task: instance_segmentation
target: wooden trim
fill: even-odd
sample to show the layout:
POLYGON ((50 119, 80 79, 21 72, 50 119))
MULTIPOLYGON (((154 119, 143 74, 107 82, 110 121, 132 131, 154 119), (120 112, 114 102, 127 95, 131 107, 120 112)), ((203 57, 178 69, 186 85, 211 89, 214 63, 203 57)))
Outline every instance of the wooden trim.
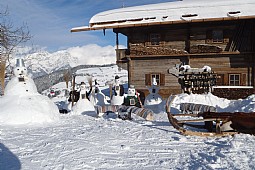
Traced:
POLYGON ((160 22, 142 23, 128 24, 122 23, 116 24, 119 22, 117 21, 106 22, 98 23, 94 23, 89 25, 91 26, 83 27, 73 28, 72 27, 71 32, 75 32, 88 31, 95 30, 110 29, 117 28, 136 27, 148 26, 159 25, 177 24, 186 23, 194 23, 205 22, 224 21, 238 20, 249 19, 254 19, 255 17, 255 16, 243 16, 239 17, 228 17, 214 18, 202 19, 186 20, 168 21, 160 22))

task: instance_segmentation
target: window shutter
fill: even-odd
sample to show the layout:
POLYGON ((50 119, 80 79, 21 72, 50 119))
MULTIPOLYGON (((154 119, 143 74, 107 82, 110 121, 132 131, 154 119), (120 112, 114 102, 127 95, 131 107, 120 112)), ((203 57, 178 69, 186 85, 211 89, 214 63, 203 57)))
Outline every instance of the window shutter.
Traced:
POLYGON ((247 78, 246 74, 242 74, 241 80, 241 84, 242 86, 246 86, 246 76, 247 78))
POLYGON ((164 86, 165 84, 165 74, 160 74, 160 86, 164 86))
POLYGON ((151 86, 151 75, 149 74, 145 74, 145 85, 147 86, 151 86))
POLYGON ((224 74, 218 74, 218 79, 217 77, 216 83, 218 86, 225 85, 224 80, 224 74))

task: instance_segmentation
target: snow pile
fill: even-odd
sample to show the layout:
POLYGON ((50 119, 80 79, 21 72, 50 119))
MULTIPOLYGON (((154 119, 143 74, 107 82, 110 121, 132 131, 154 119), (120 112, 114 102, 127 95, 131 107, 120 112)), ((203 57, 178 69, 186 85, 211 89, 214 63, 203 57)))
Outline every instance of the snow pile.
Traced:
POLYGON ((177 94, 172 106, 177 105, 179 105, 181 103, 193 103, 207 105, 214 106, 218 106, 222 108, 223 108, 227 107, 230 102, 229 100, 217 97, 210 93, 208 94, 189 94, 191 95, 184 93, 180 94, 177 94))
POLYGON ((13 77, 11 81, 7 85, 5 90, 5 94, 0 100, 0 106, 1 110, 0 115, 0 124, 18 125, 22 125, 41 124, 52 122, 59 120, 59 112, 57 107, 49 98, 38 93, 34 82, 30 77, 26 77, 24 82, 19 82, 18 77, 13 77))
POLYGON ((248 113, 251 112, 255 112, 255 96, 254 94, 249 96, 245 99, 234 100, 229 103, 228 107, 224 108, 220 108, 218 109, 219 111, 232 112, 244 112, 248 113))
POLYGON ((207 105, 216 107, 218 113, 219 112, 247 112, 247 113, 251 112, 255 112, 255 95, 252 95, 248 97, 245 99, 233 100, 229 100, 224 98, 220 98, 210 93, 206 94, 186 94, 182 93, 184 94, 178 94, 174 100, 172 104, 172 107, 178 109, 175 111, 179 111, 181 102, 182 103, 193 103, 207 105))

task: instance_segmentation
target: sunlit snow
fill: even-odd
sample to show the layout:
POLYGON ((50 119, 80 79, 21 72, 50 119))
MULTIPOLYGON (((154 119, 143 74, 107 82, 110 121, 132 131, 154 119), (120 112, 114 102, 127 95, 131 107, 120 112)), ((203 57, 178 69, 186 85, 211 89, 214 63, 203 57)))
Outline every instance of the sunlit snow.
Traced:
MULTIPOLYGON (((25 125, 21 126, 0 124, 0 169, 112 169, 202 169, 254 169, 254 147, 255 137, 251 135, 243 134, 221 138, 207 138, 191 136, 183 136, 174 128, 169 124, 165 111, 165 100, 157 106, 157 112, 154 116, 154 121, 147 121, 134 115, 132 121, 124 121, 118 118, 114 113, 97 118, 86 114, 59 114, 59 120, 51 123, 38 126, 25 125)), ((172 106, 177 113, 181 102, 193 102, 215 106, 220 111, 254 111, 254 95, 250 96, 246 99, 233 101, 217 97, 211 94, 205 95, 200 95, 194 94, 190 95, 184 94, 179 94, 175 99, 172 106)), ((6 115, 28 117, 27 115, 34 108, 38 107, 40 111, 47 115, 49 113, 46 108, 50 108, 42 98, 36 98, 40 94, 31 94, 21 99, 5 97, 0 97, 1 109, 1 120, 4 118, 2 110, 14 110, 6 115), (15 106, 22 102, 27 105, 22 110, 15 106), (34 104, 36 100, 39 104, 34 104)), ((121 76, 121 83, 126 84, 127 80, 127 72, 124 70, 119 71, 117 67, 112 67, 104 67, 79 70, 79 73, 83 72, 92 75, 93 79, 97 79, 100 85, 99 88, 105 95, 109 97, 109 86, 105 82, 113 82, 115 75, 121 76)), ((58 103, 67 99, 62 95, 50 99, 54 102, 58 103)), ((65 83, 59 83, 51 88, 60 90, 65 87, 65 83)), ((77 76, 77 83, 87 80, 85 76, 77 76)), ((33 118, 40 120, 41 116, 33 118)))

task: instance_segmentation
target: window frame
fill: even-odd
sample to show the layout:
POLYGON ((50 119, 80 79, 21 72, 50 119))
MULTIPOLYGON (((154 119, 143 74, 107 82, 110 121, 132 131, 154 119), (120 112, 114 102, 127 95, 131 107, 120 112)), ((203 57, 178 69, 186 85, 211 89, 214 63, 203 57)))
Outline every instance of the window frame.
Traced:
POLYGON ((150 77, 151 81, 151 86, 153 83, 153 78, 156 77, 157 86, 159 86, 161 83, 160 79, 161 81, 161 74, 159 73, 153 73, 149 76, 152 76, 150 77), (158 78, 157 79, 157 77, 158 77, 158 78))
POLYGON ((232 74, 228 74, 229 81, 227 82, 229 82, 229 86, 240 86, 241 82, 241 74, 237 73, 230 73, 232 74), (233 77, 234 79, 231 78, 231 76, 235 76, 233 77), (236 79, 236 77, 237 75, 238 79, 236 79))
POLYGON ((145 74, 145 84, 146 86, 150 86, 153 85, 153 77, 156 75, 158 75, 157 79, 156 77, 157 85, 158 86, 165 86, 165 74, 163 74, 158 72, 155 72, 151 73, 145 74))

